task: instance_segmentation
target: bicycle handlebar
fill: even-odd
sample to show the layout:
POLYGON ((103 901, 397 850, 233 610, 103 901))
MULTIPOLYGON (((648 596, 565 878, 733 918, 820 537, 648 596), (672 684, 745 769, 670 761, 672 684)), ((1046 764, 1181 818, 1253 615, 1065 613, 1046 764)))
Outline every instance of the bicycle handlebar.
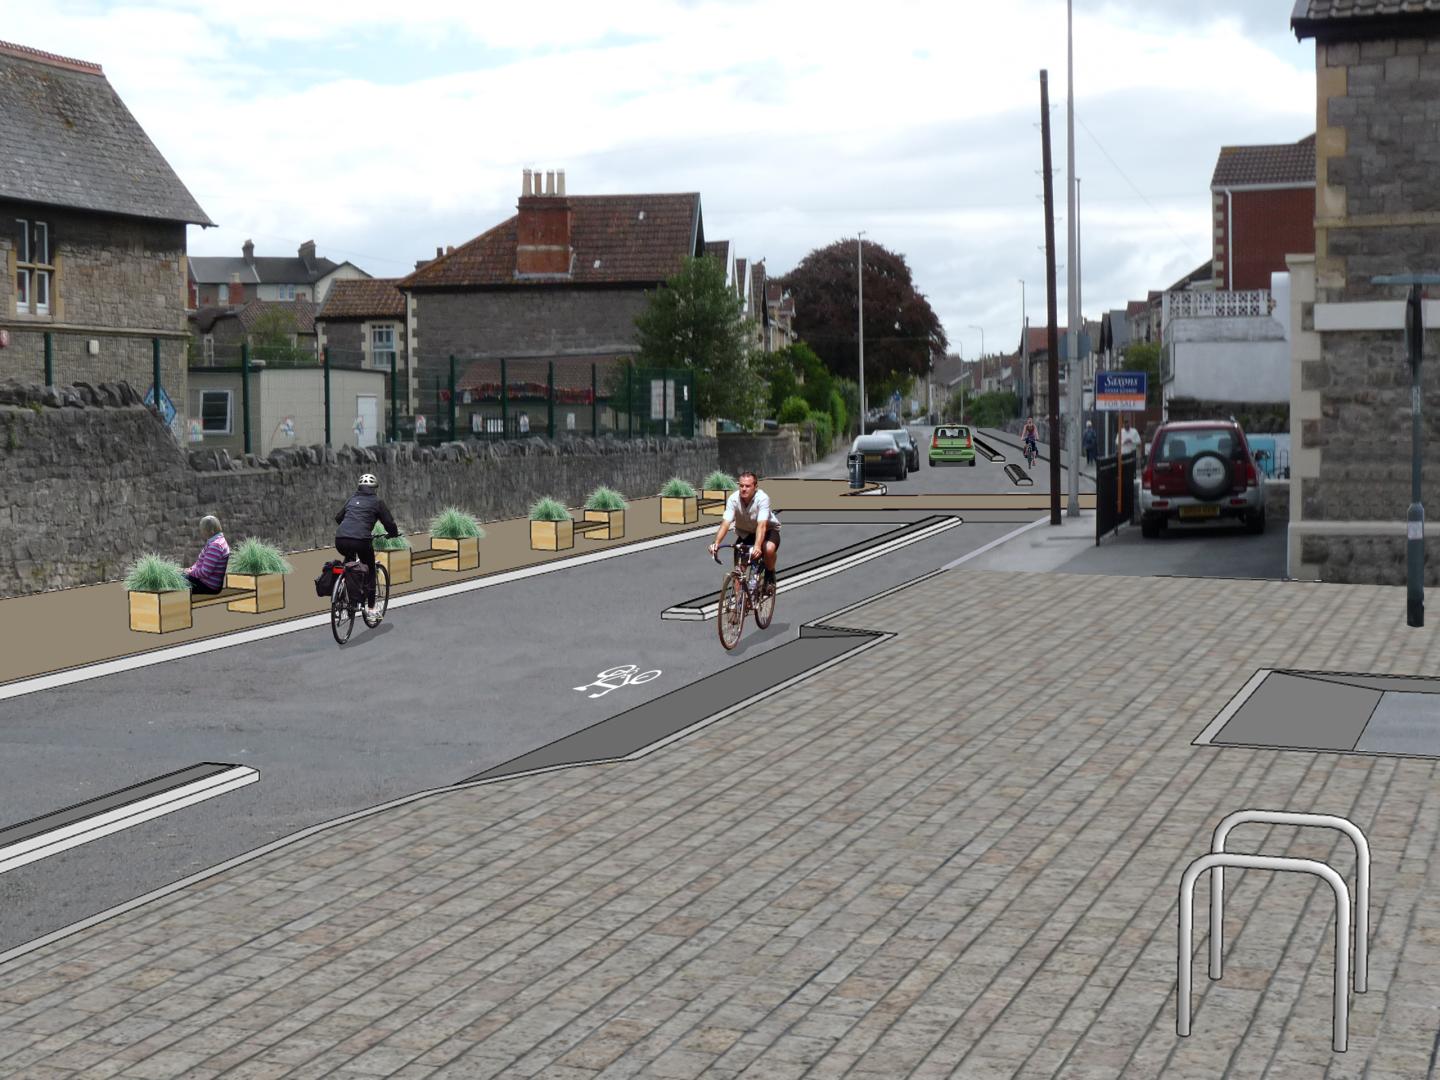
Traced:
MULTIPOLYGON (((716 546, 716 550, 713 554, 713 558, 717 565, 721 565, 719 555, 719 551, 725 548, 732 548, 736 546, 734 543, 723 543, 716 546)), ((752 557, 754 557, 754 548, 747 545, 752 557)))

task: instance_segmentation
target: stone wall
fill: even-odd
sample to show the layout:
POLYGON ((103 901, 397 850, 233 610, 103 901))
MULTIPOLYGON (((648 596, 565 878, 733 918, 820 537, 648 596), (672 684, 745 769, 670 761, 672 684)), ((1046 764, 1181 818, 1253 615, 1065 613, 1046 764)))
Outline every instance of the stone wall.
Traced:
POLYGON ((789 475, 815 460, 813 424, 785 425, 773 432, 755 434, 743 433, 725 433, 718 436, 719 468, 733 476, 744 470, 755 471, 759 477, 789 475))
MULTIPOLYGON (((419 532, 438 509, 456 504, 486 521, 520 516, 542 494, 576 507, 601 483, 635 499, 652 496, 675 474, 698 486, 705 475, 724 464, 716 439, 581 439, 451 443, 435 449, 398 444, 365 450, 312 447, 274 451, 269 458, 238 462, 221 449, 185 453, 127 384, 43 390, 0 384, 0 468, 8 481, 0 487, 0 595, 14 595, 120 578, 135 557, 148 549, 188 566, 199 548, 198 519, 208 512, 219 516, 232 543, 252 534, 289 551, 330 545, 334 515, 362 471, 374 471, 402 529, 419 532)), ((790 471, 814 457, 797 433, 786 431, 740 450, 746 465, 767 473, 790 471)))
POLYGON ((498 290, 415 294, 417 368, 448 371, 448 357, 550 356, 576 352, 628 354, 634 351, 635 332, 634 319, 647 305, 643 290, 636 288, 577 289, 537 286, 498 290))
MULTIPOLYGON (((1434 272, 1440 247, 1440 186, 1434 182, 1440 163, 1440 104, 1440 38, 1321 43, 1317 47, 1317 200, 1314 302, 1324 304, 1403 300, 1406 288, 1371 284, 1372 275, 1434 272)), ((1298 360, 1292 463, 1297 463, 1298 520, 1319 523, 1357 521, 1403 523, 1410 500, 1410 371, 1400 325, 1391 330, 1321 331, 1316 352, 1298 360)), ((1404 535, 1361 537, 1329 534, 1305 537, 1300 558, 1327 581, 1404 583, 1404 535)), ((1433 358, 1440 354, 1440 328, 1426 333, 1421 391, 1427 402, 1440 396, 1440 374, 1433 358)), ((1428 506, 1440 505, 1440 476, 1431 468, 1421 495, 1428 506)), ((1424 442, 1433 447, 1440 432, 1440 418, 1429 408, 1424 415, 1424 442)), ((1313 305, 1302 303, 1300 330, 1314 334, 1313 305)))

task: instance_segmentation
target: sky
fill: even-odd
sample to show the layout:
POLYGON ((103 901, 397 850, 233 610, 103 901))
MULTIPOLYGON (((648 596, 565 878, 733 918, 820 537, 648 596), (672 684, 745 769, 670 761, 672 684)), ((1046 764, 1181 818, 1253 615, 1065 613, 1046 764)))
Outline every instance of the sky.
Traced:
MULTIPOLYGON (((739 254, 784 275, 810 251, 858 234, 907 257, 915 281, 964 357, 1017 348, 1023 308, 1035 326, 1046 320, 1039 70, 1048 69, 1056 223, 1058 323, 1067 321, 1066 10, 1065 0, 890 0, 874 3, 671 0, 393 3, 261 0, 225 5, 197 0, 58 1, 10 6, 0 37, 96 63, 218 228, 189 227, 191 255, 236 255, 247 238, 261 255, 288 255, 312 238, 320 255, 350 261, 375 276, 402 276, 442 245, 464 243, 515 213, 523 168, 565 169, 568 194, 699 191, 707 240, 731 239, 739 254)), ((1210 258, 1209 183, 1221 146, 1293 142, 1315 131, 1314 45, 1288 30, 1293 0, 1074 0, 1075 174, 1078 178, 1082 308, 1087 319, 1168 286, 1210 258)))

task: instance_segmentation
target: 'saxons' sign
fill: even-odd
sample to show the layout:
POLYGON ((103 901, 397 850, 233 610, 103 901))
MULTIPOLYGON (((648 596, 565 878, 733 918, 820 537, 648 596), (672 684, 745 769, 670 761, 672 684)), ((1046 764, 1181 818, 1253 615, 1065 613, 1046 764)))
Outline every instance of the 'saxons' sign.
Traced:
POLYGON ((1095 409, 1105 411, 1142 411, 1146 406, 1147 378, 1146 372, 1112 371, 1108 372, 1097 372, 1095 376, 1095 409))

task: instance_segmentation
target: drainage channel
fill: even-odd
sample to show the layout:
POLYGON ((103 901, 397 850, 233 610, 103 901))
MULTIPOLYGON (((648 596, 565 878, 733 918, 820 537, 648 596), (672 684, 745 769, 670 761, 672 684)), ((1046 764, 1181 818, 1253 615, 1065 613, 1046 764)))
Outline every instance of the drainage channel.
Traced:
MULTIPOLYGON (((777 575, 777 594, 791 590, 880 557, 906 546, 928 539, 963 523, 957 515, 931 515, 901 528, 823 555, 777 575)), ((719 592, 715 591, 665 609, 661 619, 688 621, 702 621, 714 618, 718 610, 719 592)))
POLYGON ((461 783, 503 778, 566 767, 633 760, 839 662, 894 635, 885 632, 803 624, 797 639, 712 674, 681 688, 472 777, 461 783))

